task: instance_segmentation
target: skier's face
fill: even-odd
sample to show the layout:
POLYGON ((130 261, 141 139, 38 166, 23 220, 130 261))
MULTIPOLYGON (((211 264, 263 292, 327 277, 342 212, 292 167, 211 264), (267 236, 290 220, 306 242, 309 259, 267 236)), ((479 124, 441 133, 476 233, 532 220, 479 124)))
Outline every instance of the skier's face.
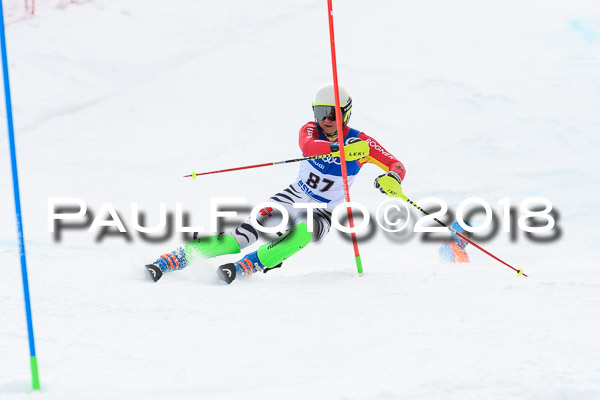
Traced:
POLYGON ((325 134, 332 134, 336 132, 337 128, 336 121, 332 121, 327 118, 324 119, 317 122, 325 134))

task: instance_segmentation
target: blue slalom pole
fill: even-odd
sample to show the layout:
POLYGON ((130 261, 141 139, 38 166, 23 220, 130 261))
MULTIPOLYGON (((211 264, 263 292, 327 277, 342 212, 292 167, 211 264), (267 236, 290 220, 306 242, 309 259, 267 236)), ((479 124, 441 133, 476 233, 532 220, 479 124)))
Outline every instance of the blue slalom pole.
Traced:
POLYGON ((33 330, 33 326, 26 261, 23 229, 21 213, 20 193, 18 179, 14 133, 11 97, 10 92, 8 68, 5 32, 4 19, 2 3, 0 0, 0 40, 5 94, 5 98, 11 161, 12 170, 13 186, 17 228, 24 295, 30 352, 30 365, 32 377, 32 384, 33 390, 39 390, 40 386, 38 369, 33 330))

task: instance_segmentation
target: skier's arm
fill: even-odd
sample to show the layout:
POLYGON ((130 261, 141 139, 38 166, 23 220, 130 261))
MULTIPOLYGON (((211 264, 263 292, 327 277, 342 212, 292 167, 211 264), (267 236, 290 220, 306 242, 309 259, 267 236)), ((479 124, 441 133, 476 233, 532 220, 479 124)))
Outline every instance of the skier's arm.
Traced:
MULTIPOLYGON (((318 139, 318 132, 315 124, 311 122, 303 126, 300 131, 299 144, 303 154, 308 157, 317 155, 332 154, 332 157, 340 157, 339 150, 339 146, 337 141, 332 142, 318 139)), ((358 138, 348 138, 344 147, 347 161, 354 161, 365 157, 369 152, 369 148, 367 143, 358 138)))
POLYGON ((403 164, 395 157, 384 148, 374 139, 362 132, 358 137, 369 144, 370 149, 369 154, 361 163, 368 162, 372 163, 378 166, 386 172, 395 172, 400 180, 404 180, 406 172, 403 164))
POLYGON ((316 126, 314 122, 306 123, 300 130, 299 135, 299 145, 302 152, 306 157, 327 154, 331 153, 331 147, 330 149, 331 142, 324 140, 318 140, 318 132, 316 126))

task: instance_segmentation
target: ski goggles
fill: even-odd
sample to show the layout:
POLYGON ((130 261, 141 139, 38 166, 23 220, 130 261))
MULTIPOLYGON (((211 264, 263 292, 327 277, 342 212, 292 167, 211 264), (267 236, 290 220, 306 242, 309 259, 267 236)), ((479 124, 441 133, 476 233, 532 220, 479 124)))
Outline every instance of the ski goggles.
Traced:
MULTIPOLYGON (((331 121, 336 121, 336 117, 335 106, 325 105, 314 105, 313 108, 315 118, 317 121, 321 121, 327 119, 331 121)), ((351 103, 345 107, 341 107, 341 111, 343 123, 346 124, 350 113, 351 107, 351 103)))

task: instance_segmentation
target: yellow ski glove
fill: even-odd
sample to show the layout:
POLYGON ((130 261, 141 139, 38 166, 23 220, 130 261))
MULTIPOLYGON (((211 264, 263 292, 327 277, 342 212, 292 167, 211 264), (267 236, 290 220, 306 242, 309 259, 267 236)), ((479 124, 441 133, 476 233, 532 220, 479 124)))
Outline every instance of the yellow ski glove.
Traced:
POLYGON ((385 174, 383 174, 377 177, 374 182, 375 188, 379 189, 382 193, 386 194, 391 197, 402 197, 401 182, 401 178, 396 172, 392 171, 385 174))
MULTIPOLYGON (((346 161, 353 161, 358 160, 364 158, 369 155, 369 144, 365 141, 358 138, 349 138, 346 142, 344 149, 345 157, 346 161)), ((332 152, 332 157, 340 157, 340 152, 337 150, 332 152)), ((331 145, 332 146, 332 151, 340 147, 331 145)))

